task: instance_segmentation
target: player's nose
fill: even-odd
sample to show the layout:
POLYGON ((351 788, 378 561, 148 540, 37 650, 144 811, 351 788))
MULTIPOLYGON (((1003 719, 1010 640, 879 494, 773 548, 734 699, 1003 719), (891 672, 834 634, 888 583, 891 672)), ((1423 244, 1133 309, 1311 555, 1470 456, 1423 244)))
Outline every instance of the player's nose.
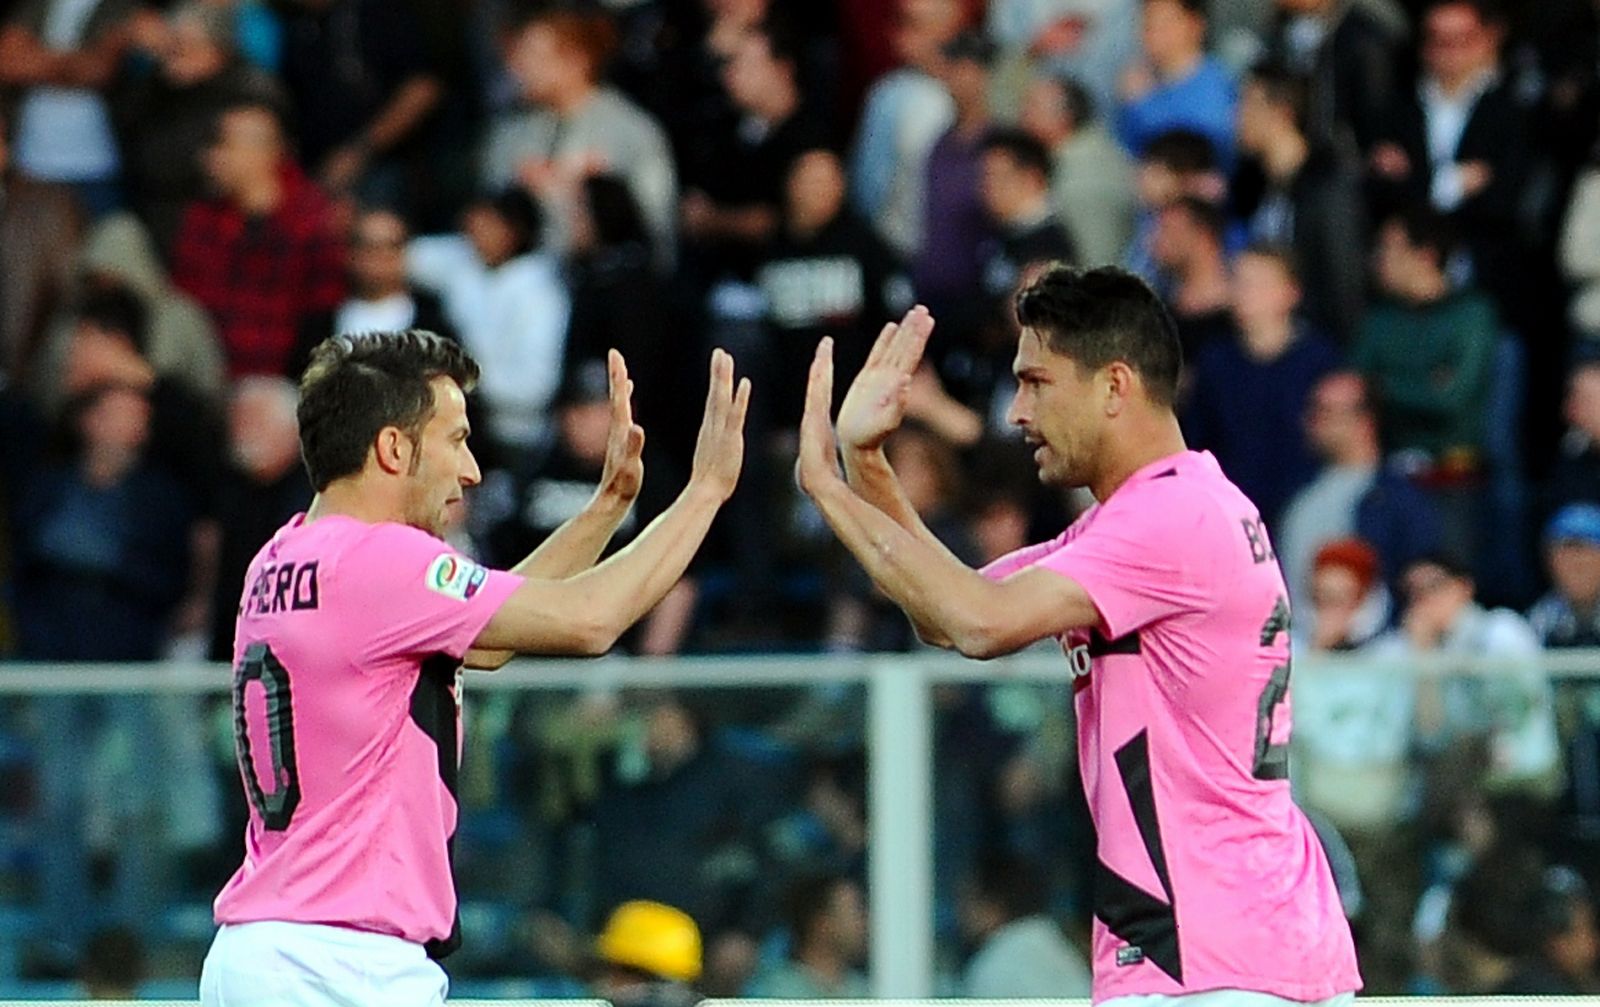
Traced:
POLYGON ((465 451, 465 462, 460 477, 461 484, 466 487, 477 486, 481 481, 481 471, 473 453, 468 447, 465 451))

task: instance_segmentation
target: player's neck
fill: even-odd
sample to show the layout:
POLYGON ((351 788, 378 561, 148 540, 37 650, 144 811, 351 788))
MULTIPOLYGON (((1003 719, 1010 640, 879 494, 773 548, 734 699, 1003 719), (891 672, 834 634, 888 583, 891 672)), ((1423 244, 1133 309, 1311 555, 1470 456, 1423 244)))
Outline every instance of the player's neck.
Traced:
POLYGON ((403 522, 403 510, 385 494, 373 492, 370 486, 348 479, 336 481, 317 493, 307 510, 306 523, 330 516, 343 516, 371 524, 394 522, 403 522))
POLYGON ((1119 439, 1118 450, 1112 452, 1105 468, 1089 487, 1096 500, 1103 503, 1137 472, 1154 462, 1186 451, 1187 447, 1176 417, 1169 411, 1155 413, 1143 418, 1130 418, 1129 427, 1119 439))

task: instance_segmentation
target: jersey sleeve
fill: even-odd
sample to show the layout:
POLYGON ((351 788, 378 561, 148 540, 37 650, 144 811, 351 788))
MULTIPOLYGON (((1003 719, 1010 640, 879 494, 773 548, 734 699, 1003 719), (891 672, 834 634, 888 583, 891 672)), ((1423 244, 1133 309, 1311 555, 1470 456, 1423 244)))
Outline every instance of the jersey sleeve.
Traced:
POLYGON ((986 578, 993 581, 1001 581, 1018 572, 1034 565, 1046 556, 1060 549, 1070 533, 1064 533, 1056 538, 1045 542, 1026 546, 993 560, 979 571, 986 578))
POLYGON ((342 558, 338 576, 345 589, 341 601, 350 604, 368 626, 368 655, 379 660, 400 655, 421 656, 443 653, 460 660, 489 621, 524 579, 514 574, 490 569, 464 556, 439 539, 420 530, 400 525, 381 525, 369 532, 358 546, 342 558))
POLYGON ((1210 522, 1192 511, 1157 506, 1151 494, 1140 501, 1104 508, 1096 520, 1068 542, 1033 563, 1069 578, 1084 588, 1100 614, 1107 637, 1114 640, 1163 619, 1206 610, 1214 601, 1214 589, 1210 583, 1222 567, 1208 556, 1217 532, 1210 522))

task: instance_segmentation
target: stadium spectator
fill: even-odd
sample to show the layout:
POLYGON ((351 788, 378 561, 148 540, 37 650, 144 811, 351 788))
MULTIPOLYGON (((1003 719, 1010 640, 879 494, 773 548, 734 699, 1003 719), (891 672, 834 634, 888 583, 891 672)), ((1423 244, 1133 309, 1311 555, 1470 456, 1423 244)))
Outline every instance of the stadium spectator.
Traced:
POLYGON ((594 945, 599 968, 592 984, 594 994, 618 1007, 692 1007, 702 999, 692 986, 702 975, 702 939, 694 920, 681 910, 656 902, 635 899, 614 909, 594 945))
POLYGON ((1421 751, 1434 754, 1482 743, 1488 745, 1488 761, 1481 784, 1493 792, 1548 796, 1560 778, 1560 754, 1550 682, 1538 662, 1539 642, 1525 618, 1507 609, 1486 610, 1475 601, 1475 582, 1466 567, 1442 552, 1413 561, 1401 574, 1402 611, 1399 628, 1374 642, 1371 652, 1375 657, 1398 660, 1429 654, 1449 658, 1498 660, 1497 667, 1473 671, 1445 669, 1442 675, 1417 676, 1414 731, 1421 751))
POLYGON ((1307 442, 1323 465, 1314 478, 1291 498, 1276 529, 1275 546, 1295 608, 1302 609, 1314 595, 1314 557, 1329 543, 1352 535, 1376 551, 1380 581, 1394 594, 1398 588, 1399 573, 1414 560, 1440 548, 1440 520, 1431 499, 1396 468, 1383 462, 1377 421, 1363 377, 1351 371, 1338 371, 1325 376, 1311 389, 1303 425, 1307 442))
POLYGON ((662 127, 646 112, 619 91, 602 83, 602 73, 615 43, 615 29, 605 14, 547 9, 513 30, 507 61, 528 106, 505 114, 492 125, 484 148, 482 181, 496 191, 519 181, 544 204, 548 247, 563 253, 570 245, 569 221, 584 176, 600 172, 623 178, 643 214, 658 262, 670 262, 674 246, 678 191, 673 155, 662 127))
POLYGON ((679 152, 685 163, 679 225, 687 251, 707 286, 730 276, 745 283, 778 234, 786 180, 794 160, 804 151, 827 145, 828 138, 801 85, 795 39, 780 24, 769 22, 739 33, 720 77, 738 118, 719 133, 702 137, 679 152))
POLYGON ((676 408, 680 393, 689 394, 677 378, 687 370, 699 371, 692 348, 683 344, 666 279, 661 276, 652 257, 655 249, 641 209, 624 178, 603 173, 584 178, 570 207, 570 242, 567 272, 572 308, 565 344, 564 374, 587 361, 604 361, 609 349, 619 349, 635 373, 650 377, 634 390, 634 415, 652 431, 652 441, 686 463, 692 447, 693 421, 676 408))
POLYGON ((1292 248, 1299 262, 1316 266, 1303 271, 1304 295, 1302 311, 1311 323, 1346 347, 1353 342, 1364 310, 1366 242, 1365 211, 1357 166, 1328 141, 1314 142, 1303 127, 1307 97, 1304 85, 1281 69, 1260 65, 1249 74, 1242 88, 1237 127, 1240 151, 1247 157, 1235 179, 1233 196, 1246 222, 1250 240, 1292 248))
MULTIPOLYGON (((76 261, 76 285, 80 298, 109 290, 125 291, 137 296, 146 318, 144 343, 150 365, 158 375, 174 379, 198 395, 213 399, 222 393, 226 379, 223 355, 212 321, 200 305, 172 285, 146 228, 131 213, 119 212, 103 217, 88 233, 76 261)), ((63 364, 75 319, 68 310, 57 314, 30 382, 43 402, 54 412, 62 397, 63 364)))
POLYGON ((1088 91, 1075 79, 1038 75, 1027 88, 1022 101, 1019 125, 1048 149, 1052 163, 1051 194, 1057 218, 1069 233, 1081 261, 1089 266, 1119 263, 1132 238, 1136 205, 1133 164, 1094 113, 1088 91))
POLYGON ((293 164, 279 115, 268 105, 246 104, 231 107, 219 117, 217 138, 206 154, 206 172, 216 195, 188 206, 174 248, 173 283, 208 310, 217 329, 230 375, 274 374, 287 376, 302 324, 309 314, 333 309, 344 296, 345 248, 331 223, 328 197, 293 164))
POLYGON ((787 181, 783 229, 756 278, 767 301, 767 325, 771 340, 766 350, 767 413, 775 430, 793 430, 803 401, 804 380, 815 344, 824 335, 833 335, 840 345, 841 368, 852 375, 865 359, 882 317, 910 308, 911 286, 896 256, 847 204, 844 172, 837 155, 821 148, 804 153, 794 161, 787 181))
POLYGON ((992 0, 987 5, 987 30, 1002 48, 1002 84, 1010 77, 1022 77, 1017 83, 1024 88, 1034 72, 1080 80, 1095 108, 1112 109, 1117 103, 1119 74, 1139 52, 1140 0, 1051 0, 1045 4, 1029 0, 992 0))
POLYGON ((1600 164, 1591 163, 1582 170, 1574 184, 1562 227, 1559 251, 1559 264, 1565 279, 1575 287, 1568 314, 1571 323, 1585 339, 1600 342, 1600 164))
POLYGON ((459 234, 416 237, 407 247, 407 269, 412 282, 437 294, 442 300, 446 316, 468 351, 485 366, 478 392, 487 413, 482 439, 485 470, 514 467, 531 459, 531 453, 549 442, 549 404, 559 385, 570 302, 556 259, 541 248, 542 216, 536 201, 522 189, 511 188, 494 197, 480 197, 464 211, 459 234))
POLYGON ((875 80, 867 92, 850 160, 850 186, 854 205, 898 255, 909 260, 921 245, 927 157, 956 114, 952 99, 942 84, 944 46, 957 36, 966 18, 961 0, 898 0, 899 20, 892 41, 902 65, 875 80))
POLYGON ((1180 129, 1195 131, 1209 140, 1220 163, 1226 168, 1233 162, 1236 86, 1227 68, 1205 52, 1207 21, 1205 6, 1201 0, 1142 0, 1142 54, 1125 67, 1118 85, 1117 137, 1136 156, 1142 156, 1150 143, 1161 134, 1180 129))
POLYGON ((1391 15, 1392 5, 1361 0, 1276 0, 1276 15, 1267 40, 1268 57, 1308 83, 1304 128, 1306 136, 1317 146, 1330 145, 1346 154, 1362 154, 1373 143, 1387 110, 1386 104, 1402 79, 1400 43, 1407 29, 1401 17, 1391 15))
POLYGON ((149 458, 181 482, 190 498, 201 511, 209 515, 224 455, 224 434, 212 398, 194 389, 186 380, 156 371, 148 357, 149 314, 135 290, 119 285, 109 285, 87 292, 77 305, 65 333, 55 402, 65 403, 108 383, 136 389, 148 398, 151 407, 149 458))
POLYGON ((1192 365, 1206 346, 1232 338, 1232 317, 1233 283, 1224 249, 1224 216, 1214 203, 1192 196, 1182 196, 1160 208, 1155 215, 1150 247, 1153 264, 1160 270, 1161 286, 1169 291, 1165 299, 1178 331, 1186 362, 1192 365))
POLYGON ((283 44, 280 74, 292 101, 300 161, 329 192, 388 205, 411 205, 424 183, 409 177, 416 169, 414 162, 428 135, 428 124, 444 100, 445 80, 437 40, 428 38, 420 8, 411 0, 291 0, 282 6, 283 44))
MULTIPOLYGON (((148 457, 152 406, 141 389, 105 382, 72 397, 62 418, 63 451, 30 469, 6 472, 12 488, 15 577, 29 588, 15 597, 18 658, 47 661, 153 661, 161 657, 172 619, 190 586, 190 537, 195 508, 181 484, 148 457)), ((93 927, 107 921, 145 928, 154 920, 163 836, 158 809, 162 787, 133 785, 129 774, 170 770, 161 753, 172 738, 157 721, 156 700, 135 694, 100 697, 68 694, 37 699, 38 826, 51 840, 43 845, 39 873, 42 922, 36 934, 70 956, 77 953, 93 927), (131 746, 123 759, 86 772, 85 753, 113 743, 131 746), (97 856, 110 865, 108 892, 96 893, 90 863, 97 856)))
POLYGON ((1068 942, 1059 925, 1047 915, 1049 888, 1041 871, 1034 865, 1014 857, 991 854, 981 858, 962 901, 961 922, 964 937, 976 948, 964 971, 961 986, 962 996, 995 1000, 1082 997, 1089 995, 1092 974, 1082 952, 1068 942))
POLYGON ((1160 209, 1184 196, 1190 196, 1221 206, 1227 193, 1227 181, 1220 170, 1210 141, 1198 133, 1180 130, 1163 134, 1153 140, 1139 160, 1136 179, 1138 210, 1132 242, 1123 257, 1123 265, 1166 294, 1152 252, 1153 234, 1160 209))
POLYGON ((953 101, 955 113, 952 125, 937 140, 927 158, 923 206, 922 241, 912 262, 913 283, 917 298, 941 311, 941 338, 935 345, 936 361, 949 349, 971 346, 985 316, 980 305, 981 277, 980 246, 991 233, 980 195, 982 145, 991 124, 988 108, 989 67, 995 56, 994 46, 985 36, 968 30, 944 46, 943 82, 953 101))
POLYGON ((32 361, 44 339, 52 308, 70 287, 76 250, 81 239, 82 224, 71 194, 62 188, 21 180, 12 168, 9 132, 11 122, 0 108, 0 374, 18 381, 30 376, 32 361))
POLYGON ((1336 652, 1356 650, 1388 629, 1392 613, 1392 597, 1381 579, 1381 558, 1369 544, 1357 538, 1332 539, 1319 547, 1311 566, 1311 583, 1305 617, 1298 621, 1297 638, 1313 651, 1336 652))
POLYGON ((1298 272, 1287 249, 1255 245, 1239 256, 1234 268, 1231 302, 1236 338, 1216 340, 1198 350, 1194 360, 1192 396, 1184 414, 1185 432, 1194 448, 1211 450, 1226 473, 1256 505, 1268 527, 1273 529, 1290 497, 1315 476, 1316 460, 1305 440, 1295 435, 1317 382, 1340 366, 1340 353, 1297 313, 1302 293, 1298 272), (1262 437, 1262 429, 1290 432, 1288 436, 1262 437))
POLYGON ((121 160, 106 96, 129 41, 136 8, 129 0, 32 0, 15 6, 0 30, 0 86, 20 91, 14 109, 14 170, 27 180, 70 188, 80 209, 91 218, 120 207, 122 199, 118 186, 121 160))
POLYGON ((1455 222, 1467 249, 1479 284, 1497 295, 1508 312, 1518 307, 1522 269, 1518 211, 1534 153, 1526 109, 1521 105, 1509 77, 1502 72, 1500 52, 1506 25, 1493 0, 1430 0, 1424 18, 1421 43, 1422 74, 1415 90, 1400 90, 1368 155, 1372 194, 1381 217, 1414 203, 1427 203, 1455 222))
POLYGON ((748 994, 756 997, 786 999, 861 999, 870 995, 866 979, 858 970, 867 948, 867 920, 863 894, 857 882, 838 875, 800 880, 790 891, 786 900, 786 918, 789 949, 787 961, 757 977, 748 994))
POLYGON ((217 491, 216 513, 221 534, 211 613, 208 659, 231 663, 236 619, 250 561, 271 536, 297 513, 305 510, 311 501, 311 488, 301 461, 296 413, 298 394, 294 384, 280 377, 252 376, 241 379, 232 390, 228 405, 229 460, 217 491))
MULTIPOLYGON (((1500 983, 1494 992, 1501 995, 1592 995, 1600 991, 1600 929, 1597 925, 1595 903, 1588 885, 1576 870, 1565 866, 1545 866, 1537 882, 1533 884, 1532 948, 1514 960, 1511 975, 1500 983)), ((1512 887, 1513 899, 1525 893, 1512 887)))
POLYGON ((1586 352, 1575 361, 1569 373, 1565 403, 1565 412, 1569 427, 1550 475, 1546 495, 1550 510, 1572 502, 1600 503, 1600 353, 1586 352))
POLYGON ((309 315, 301 325, 296 351, 286 373, 296 379, 303 371, 316 345, 330 336, 378 331, 395 331, 416 328, 455 338, 454 330, 446 318, 439 297, 408 282, 407 249, 411 234, 404 219, 391 210, 370 208, 358 211, 351 226, 348 267, 348 296, 333 309, 309 315))
POLYGON ((1054 215, 1050 200, 1051 165, 1048 152, 1040 141, 1018 129, 996 129, 984 141, 981 149, 979 190, 995 234, 980 248, 982 289, 992 306, 985 345, 1002 344, 1009 352, 1013 339, 1011 302, 1030 266, 1055 262, 1073 264, 1079 259, 1071 238, 1054 215))
POLYGON ((282 106, 286 100, 281 83, 245 61, 235 48, 235 8, 201 0, 187 0, 150 24, 145 52, 157 65, 124 72, 130 78, 120 87, 112 106, 125 154, 125 182, 129 204, 146 224, 164 261, 170 261, 185 207, 206 188, 204 156, 214 137, 217 117, 225 110, 243 103, 262 102, 282 106))
POLYGON ((1528 613, 1528 619, 1543 646, 1549 648, 1600 647, 1600 506, 1592 503, 1572 503, 1555 513, 1544 532, 1545 555, 1552 588, 1528 613))
POLYGON ((1369 309, 1352 354, 1351 364, 1367 377, 1377 406, 1387 449, 1416 456, 1414 465, 1428 472, 1435 483, 1458 484, 1475 476, 1482 462, 1484 424, 1493 374, 1491 364, 1500 326, 1491 301, 1472 288, 1454 286, 1446 270, 1455 244, 1449 223, 1427 207, 1417 207, 1388 218, 1379 229, 1376 256, 1376 282, 1382 298, 1369 309))

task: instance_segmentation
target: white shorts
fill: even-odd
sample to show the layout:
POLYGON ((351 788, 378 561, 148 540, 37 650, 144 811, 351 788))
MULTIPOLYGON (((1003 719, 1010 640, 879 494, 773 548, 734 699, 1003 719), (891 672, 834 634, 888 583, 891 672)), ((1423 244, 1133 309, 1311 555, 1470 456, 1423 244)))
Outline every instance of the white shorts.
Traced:
POLYGON ((1339 994, 1321 1001, 1307 1002, 1292 1000, 1261 992, 1223 989, 1183 995, 1135 995, 1119 997, 1101 1002, 1097 1007, 1351 1007, 1355 1002, 1355 992, 1339 994))
POLYGON ((422 946, 393 936, 323 925, 283 922, 258 922, 221 926, 201 969, 200 992, 202 1007, 435 1007, 445 1002, 449 979, 437 963, 428 958, 422 946))

